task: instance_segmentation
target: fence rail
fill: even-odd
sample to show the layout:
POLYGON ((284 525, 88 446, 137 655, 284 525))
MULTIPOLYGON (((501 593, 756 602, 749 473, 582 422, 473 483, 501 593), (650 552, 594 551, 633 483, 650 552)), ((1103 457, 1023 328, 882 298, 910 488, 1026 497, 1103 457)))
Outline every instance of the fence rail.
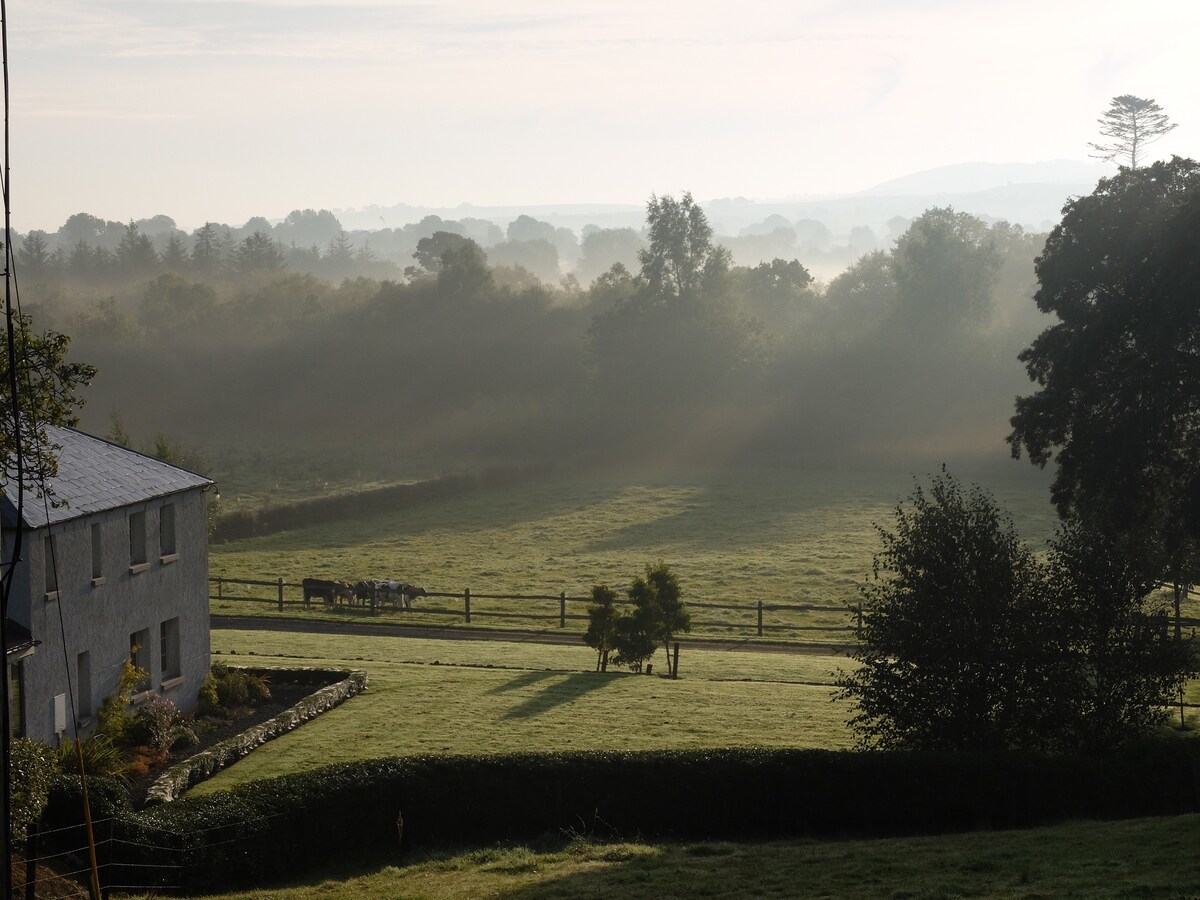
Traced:
MULTIPOLYGON (((483 593, 466 589, 460 592, 428 591, 408 608, 401 603, 383 604, 373 600, 342 604, 304 598, 302 584, 286 581, 281 577, 273 579, 212 576, 210 580, 210 600, 221 602, 270 604, 282 613, 289 608, 321 608, 349 615, 443 616, 462 620, 466 625, 477 619, 540 622, 557 622, 559 628, 566 628, 568 622, 588 621, 587 613, 568 611, 591 602, 591 597, 546 594, 483 593), (455 600, 455 605, 427 605, 430 600, 455 600), (548 608, 544 604, 556 604, 558 609, 548 608)), ((693 626, 700 632, 720 630, 760 637, 790 633, 799 639, 811 632, 828 644, 830 635, 844 633, 848 642, 850 633, 861 623, 862 607, 814 603, 718 602, 688 600, 687 607, 693 611, 693 626), (746 614, 744 621, 725 621, 736 616, 725 616, 719 621, 704 614, 711 610, 746 614), (846 617, 840 622, 828 621, 834 616, 846 617)), ((628 601, 619 601, 617 605, 630 605, 628 601)))

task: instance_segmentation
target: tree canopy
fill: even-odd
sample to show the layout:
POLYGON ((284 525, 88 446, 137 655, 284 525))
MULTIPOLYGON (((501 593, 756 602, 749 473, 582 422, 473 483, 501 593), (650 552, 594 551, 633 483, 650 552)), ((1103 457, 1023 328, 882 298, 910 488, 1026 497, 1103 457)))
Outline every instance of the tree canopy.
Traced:
POLYGON ((1136 169, 1143 158, 1146 145, 1157 140, 1177 127, 1155 101, 1127 94, 1114 97, 1109 107, 1098 120, 1100 135, 1110 140, 1106 143, 1091 143, 1090 147, 1097 152, 1092 156, 1110 161, 1120 159, 1126 160, 1129 168, 1136 169))
POLYGON ((1177 158, 1103 179, 1092 194, 1071 202, 1037 262, 1037 307, 1059 319, 1019 355, 1038 390, 1017 399, 1008 440, 1015 458, 1024 451, 1035 465, 1043 466, 1053 457, 1057 466, 1051 496, 1062 516, 1082 518, 1140 543, 1149 564, 1168 579, 1194 584, 1200 535, 1200 515, 1195 498, 1200 495, 1200 309, 1195 288, 1200 281, 1200 163, 1177 158))

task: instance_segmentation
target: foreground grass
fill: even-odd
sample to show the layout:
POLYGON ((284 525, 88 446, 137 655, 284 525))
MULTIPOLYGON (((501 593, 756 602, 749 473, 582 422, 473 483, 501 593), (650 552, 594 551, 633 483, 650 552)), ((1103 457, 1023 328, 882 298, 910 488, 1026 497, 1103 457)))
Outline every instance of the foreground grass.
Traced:
POLYGON ((749 746, 784 747, 846 747, 853 743, 844 723, 849 709, 833 702, 832 673, 848 663, 844 658, 768 653, 697 650, 681 655, 679 680, 615 672, 596 674, 594 652, 587 648, 498 642, 445 641, 381 636, 361 637, 221 630, 212 633, 214 653, 236 663, 272 666, 310 665, 364 668, 370 677, 369 690, 302 727, 271 742, 191 793, 209 793, 245 782, 334 763, 387 756, 426 753, 465 754, 596 749, 673 749, 749 746))
POLYGON ((1192 851, 1200 834, 1200 816, 1187 816, 1105 823, 1078 823, 1019 832, 986 833, 872 841, 666 844, 597 844, 580 840, 555 848, 500 847, 434 857, 357 876, 329 872, 329 880, 292 888, 225 895, 224 900, 306 900, 310 898, 508 898, 512 900, 580 900, 599 897, 922 898, 1169 898, 1200 897, 1200 858, 1192 851))

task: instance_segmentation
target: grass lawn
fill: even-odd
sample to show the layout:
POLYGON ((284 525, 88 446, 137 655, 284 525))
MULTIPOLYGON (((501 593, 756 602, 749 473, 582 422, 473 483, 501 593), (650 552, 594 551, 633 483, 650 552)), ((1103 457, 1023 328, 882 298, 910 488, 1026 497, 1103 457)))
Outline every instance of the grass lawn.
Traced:
POLYGON ((600 897, 915 898, 1200 898, 1200 858, 1193 850, 1200 837, 1200 816, 1185 816, 1106 823, 1078 823, 1018 832, 988 832, 923 838, 836 842, 716 843, 650 845, 573 842, 549 848, 498 847, 433 857, 356 876, 330 872, 327 880, 292 888, 225 895, 224 900, 290 900, 358 898, 506 898, 510 900, 589 900, 600 897))
POLYGON ((852 739, 844 724, 849 707, 833 703, 832 672, 848 662, 845 658, 739 651, 694 650, 681 655, 679 680, 619 673, 595 674, 595 655, 589 648, 514 643, 225 631, 211 635, 217 657, 241 664, 350 666, 368 671, 369 690, 296 730, 270 742, 217 777, 194 788, 192 793, 208 793, 244 782, 343 761, 419 753, 467 754, 549 750, 688 748, 748 746, 795 747, 847 747, 852 739))
MULTIPOLYGON (((912 490, 912 479, 902 474, 743 470, 627 480, 575 477, 496 488, 405 510, 211 547, 211 573, 235 577, 283 577, 291 583, 307 576, 341 578, 396 577, 441 592, 515 593, 586 594, 596 582, 625 586, 645 565, 662 559, 678 571, 689 597, 707 600, 735 597, 781 601, 842 603, 868 573, 877 543, 873 523, 890 523, 895 502, 912 490)), ((1039 481, 1017 481, 997 495, 1011 508, 1023 533, 1039 548, 1050 533, 1055 519, 1039 481)))

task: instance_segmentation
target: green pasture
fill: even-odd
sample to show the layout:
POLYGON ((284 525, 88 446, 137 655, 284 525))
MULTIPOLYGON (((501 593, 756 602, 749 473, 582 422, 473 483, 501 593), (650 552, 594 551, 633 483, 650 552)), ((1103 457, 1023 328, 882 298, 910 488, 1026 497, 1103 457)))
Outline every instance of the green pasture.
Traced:
POLYGON ((693 650, 681 655, 679 680, 617 672, 594 673, 595 657, 590 648, 487 641, 454 641, 376 636, 363 637, 217 630, 211 634, 215 657, 237 664, 272 666, 305 665, 363 668, 369 673, 369 690, 263 747, 193 792, 208 793, 253 780, 353 760, 420 753, 463 754, 576 750, 735 747, 847 747, 852 741, 845 724, 849 708, 831 701, 833 672, 850 661, 840 657, 739 651, 693 650))
POLYGON ((605 844, 578 839, 540 848, 502 846, 424 858, 362 874, 329 870, 325 880, 295 887, 225 895, 223 900, 348 900, 352 898, 505 898, 509 900, 590 900, 597 897, 924 898, 1188 898, 1200 897, 1200 861, 1193 849, 1200 836, 1200 817, 1194 815, 1118 822, 1077 823, 1025 831, 993 832, 901 839, 828 842, 800 841, 763 843, 605 844))
MULTIPOLYGON (((841 610, 871 571, 872 556, 878 546, 875 524, 891 525, 895 504, 913 490, 912 477, 904 474, 770 469, 741 469, 623 478, 573 476, 489 489, 412 508, 211 547, 212 575, 298 582, 305 577, 355 580, 376 577, 408 581, 446 594, 532 594, 586 596, 595 583, 623 588, 650 563, 665 560, 679 575, 687 600, 734 605, 737 610, 693 610, 699 633, 750 635, 757 622, 757 603, 826 605, 838 610, 812 613, 767 610, 763 624, 788 627, 766 633, 784 639, 829 640, 829 634, 791 630, 797 625, 837 628, 850 622, 841 610)), ((1014 516, 1018 529, 1035 548, 1043 548, 1056 520, 1042 479, 1025 474, 989 486, 1014 516)), ((491 626, 507 623, 478 613, 527 611, 557 618, 558 602, 472 600, 476 623, 491 626)), ((417 604, 422 609, 445 609, 447 614, 387 613, 424 624, 462 624, 462 598, 430 598, 417 604)), ((275 614, 271 603, 213 602, 216 615, 275 614)), ((289 603, 286 614, 328 617, 363 617, 363 610, 308 609, 289 603)), ((584 604, 570 605, 568 613, 584 614, 584 604)), ((263 597, 275 596, 270 588, 256 592, 263 597)))

